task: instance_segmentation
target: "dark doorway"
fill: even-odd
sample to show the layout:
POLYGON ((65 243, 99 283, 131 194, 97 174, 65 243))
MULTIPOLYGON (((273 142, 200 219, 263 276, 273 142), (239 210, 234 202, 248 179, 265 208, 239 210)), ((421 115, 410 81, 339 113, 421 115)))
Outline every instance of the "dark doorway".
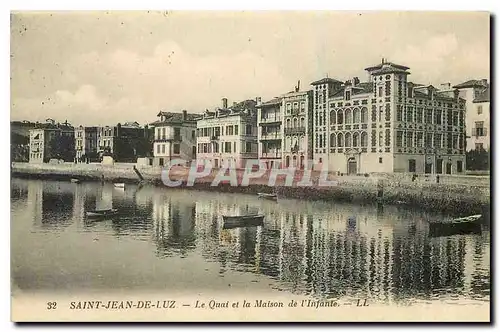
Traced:
POLYGON ((355 159, 353 158, 349 158, 348 163, 348 174, 357 174, 357 163, 355 159))
POLYGON ((442 174, 443 170, 443 160, 441 159, 437 159, 436 164, 436 173, 438 174, 442 174))
POLYGON ((159 166, 164 166, 164 158, 159 158, 159 166))
POLYGON ((457 173, 462 173, 463 171, 463 162, 461 161, 457 161, 457 173))
POLYGON ((427 163, 426 161, 425 168, 425 173, 428 174, 432 173, 432 163, 427 163))
POLYGON ((408 164, 408 168, 409 172, 416 172, 416 163, 415 159, 409 159, 408 164))
POLYGON ((448 162, 446 165, 446 174, 451 174, 452 172, 452 163, 448 162))

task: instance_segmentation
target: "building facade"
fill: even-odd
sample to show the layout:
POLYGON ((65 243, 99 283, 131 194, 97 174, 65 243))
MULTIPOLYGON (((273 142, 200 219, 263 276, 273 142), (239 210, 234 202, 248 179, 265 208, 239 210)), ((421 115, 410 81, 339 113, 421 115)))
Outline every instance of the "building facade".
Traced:
POLYGON ((75 132, 74 128, 67 123, 61 124, 57 124, 51 120, 43 124, 37 124, 37 127, 29 130, 29 150, 30 148, 29 159, 29 163, 45 163, 50 161, 50 159, 57 159, 69 162, 74 160, 75 152, 74 146, 75 142, 74 136, 75 132))
POLYGON ((98 152, 100 160, 104 156, 112 156, 115 162, 136 162, 137 158, 148 156, 151 152, 151 132, 149 126, 142 126, 136 122, 126 122, 122 125, 120 122, 115 126, 110 126, 98 127, 97 132, 98 152))
POLYGON ((226 98, 224 98, 222 104, 222 108, 218 108, 214 111, 206 111, 203 115, 197 122, 197 159, 206 162, 210 162, 214 168, 225 166, 233 168, 244 168, 248 159, 258 159, 257 128, 257 121, 256 100, 246 100, 228 107, 226 98))
POLYGON ((182 159, 189 162, 196 158, 196 120, 201 114, 191 114, 184 110, 180 113, 162 111, 158 113, 159 120, 150 124, 154 129, 153 154, 153 166, 163 166, 173 159, 182 159))
POLYGON ((282 149, 283 153, 282 160, 283 164, 286 168, 291 167, 300 169, 304 169, 307 165, 308 160, 312 160, 313 156, 312 151, 313 138, 312 134, 313 128, 312 114, 313 108, 313 91, 304 91, 300 92, 297 87, 296 91, 288 93, 283 96, 282 110, 283 120, 283 140, 282 149))
POLYGON ((283 147, 283 134, 282 97, 278 97, 263 103, 257 103, 257 110, 258 132, 258 156, 259 160, 263 161, 267 169, 277 167, 281 167, 283 147))
POLYGON ((487 79, 482 79, 478 80, 470 80, 454 86, 453 88, 458 89, 460 97, 466 100, 466 122, 467 134, 466 151, 481 149, 481 145, 486 150, 490 140, 489 131, 490 116, 489 107, 489 85, 487 79))
POLYGON ((368 74, 368 82, 362 82, 357 78, 344 82, 330 78, 326 78, 312 83, 314 94, 314 160, 316 168, 328 167, 329 171, 344 174, 356 174, 376 172, 402 172, 444 174, 453 174, 465 172, 465 100, 459 97, 458 90, 442 91, 430 85, 426 86, 408 81, 409 68, 383 60, 380 64, 365 69, 368 74))
POLYGON ((86 127, 80 126, 75 128, 75 142, 76 160, 82 162, 87 161, 93 161, 97 159, 98 143, 98 127, 86 127))

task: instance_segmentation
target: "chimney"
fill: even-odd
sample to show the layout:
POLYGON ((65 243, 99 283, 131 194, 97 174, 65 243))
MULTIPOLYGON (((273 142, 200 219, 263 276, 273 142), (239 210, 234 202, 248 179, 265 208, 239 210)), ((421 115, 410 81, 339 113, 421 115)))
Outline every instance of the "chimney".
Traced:
POLYGON ((261 99, 261 97, 256 97, 256 105, 258 106, 262 104, 261 99))
POLYGON ((353 77, 352 82, 353 86, 357 86, 360 82, 360 81, 358 77, 353 77))
POLYGON ((442 83, 440 86, 441 90, 450 90, 451 88, 451 83, 442 83))
POLYGON ((238 104, 236 102, 233 102, 233 107, 234 107, 238 104))
POLYGON ((227 98, 222 98, 222 109, 227 109, 228 105, 228 101, 227 98))
POLYGON ((186 121, 187 119, 187 111, 185 110, 182 111, 183 115, 183 120, 186 121))

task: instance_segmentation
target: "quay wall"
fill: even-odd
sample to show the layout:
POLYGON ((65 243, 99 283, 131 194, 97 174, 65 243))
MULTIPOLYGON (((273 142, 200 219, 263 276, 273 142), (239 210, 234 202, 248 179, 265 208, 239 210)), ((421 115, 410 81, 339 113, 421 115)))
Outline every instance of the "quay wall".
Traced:
MULTIPOLYGON (((407 206, 413 206, 431 210, 455 212, 459 214, 466 213, 480 213, 490 209, 490 181, 489 176, 468 176, 440 175, 438 184, 434 175, 420 176, 412 180, 412 175, 403 173, 387 174, 376 173, 365 176, 337 176, 329 175, 327 179, 336 181, 336 185, 330 186, 318 186, 319 173, 314 171, 311 177, 313 185, 309 186, 298 186, 301 175, 295 177, 292 187, 284 187, 284 176, 279 176, 274 187, 268 186, 268 174, 256 179, 251 179, 248 186, 232 186, 227 182, 223 182, 216 186, 211 185, 217 171, 213 170, 207 177, 197 179, 192 187, 185 186, 189 169, 181 167, 170 170, 170 180, 182 180, 180 187, 208 191, 255 194, 259 192, 275 192, 282 197, 310 200, 345 201, 349 202, 395 204, 407 206)), ((83 180, 134 183, 138 183, 138 177, 133 168, 136 164, 115 163, 114 165, 65 163, 61 164, 46 164, 12 163, 11 168, 11 176, 16 177, 65 180, 76 177, 83 180)), ((160 186, 164 185, 161 179, 161 167, 137 166, 146 182, 160 186)), ((240 183, 243 171, 237 170, 238 183, 240 183)))

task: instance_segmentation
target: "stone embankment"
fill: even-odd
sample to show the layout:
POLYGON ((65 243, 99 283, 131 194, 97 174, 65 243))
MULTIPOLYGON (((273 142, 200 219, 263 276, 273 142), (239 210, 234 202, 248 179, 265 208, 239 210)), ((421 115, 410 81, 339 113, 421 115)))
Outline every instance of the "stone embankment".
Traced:
MULTIPOLYGON (((269 172, 258 178, 252 178, 248 185, 240 185, 244 170, 237 170, 238 186, 231 186, 228 180, 213 186, 213 180, 218 172, 214 170, 205 177, 196 179, 193 186, 186 186, 189 168, 178 167, 169 171, 169 179, 181 181, 180 187, 199 190, 238 193, 276 192, 280 197, 314 200, 345 201, 349 202, 394 204, 419 207, 432 210, 455 212, 459 215, 465 213, 484 213, 490 208, 490 180, 488 176, 465 176, 441 175, 438 180, 434 175, 428 176, 421 175, 412 180, 412 174, 370 174, 366 176, 340 176, 328 175, 328 180, 336 182, 333 186, 318 186, 320 172, 312 172, 310 185, 300 186, 303 174, 296 171, 292 186, 285 186, 285 175, 278 177, 275 185, 269 186, 269 172)), ((99 164, 43 164, 13 163, 11 169, 12 177, 65 180, 75 177, 85 181, 103 181, 137 183, 139 179, 133 169, 134 164, 103 165, 99 164)), ((138 169, 146 181, 155 185, 164 186, 161 168, 141 165, 138 169)))

